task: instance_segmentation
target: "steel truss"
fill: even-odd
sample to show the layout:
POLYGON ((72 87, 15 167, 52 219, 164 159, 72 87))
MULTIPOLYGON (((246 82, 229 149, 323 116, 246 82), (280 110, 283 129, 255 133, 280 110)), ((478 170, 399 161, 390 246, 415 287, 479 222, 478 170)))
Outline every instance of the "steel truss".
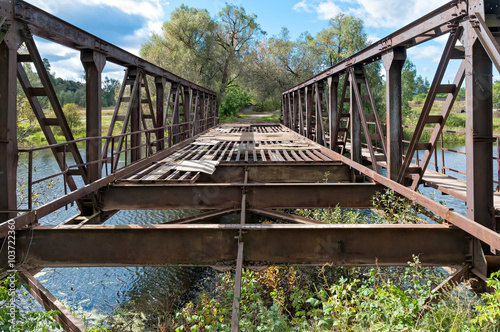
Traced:
MULTIPOLYGON (((500 65, 498 38, 500 23, 492 1, 452 1, 316 76, 282 94, 283 123, 306 138, 304 143, 315 150, 249 150, 250 139, 207 148, 206 161, 221 162, 213 174, 186 174, 175 183, 167 183, 180 172, 170 174, 163 183, 140 183, 142 176, 196 141, 196 137, 218 124, 218 107, 215 93, 156 66, 67 23, 23 1, 0 0, 0 189, 0 240, 5 238, 12 224, 16 230, 19 257, 23 257, 21 275, 34 297, 48 309, 59 309, 58 320, 67 331, 83 331, 86 327, 32 276, 42 268, 49 266, 200 265, 223 268, 236 267, 232 322, 232 331, 237 331, 242 267, 264 267, 270 264, 301 265, 319 265, 327 263, 349 266, 372 264, 404 266, 414 253, 420 253, 423 265, 462 265, 446 283, 458 283, 471 273, 484 279, 489 269, 500 267, 499 257, 487 253, 500 251, 500 235, 495 231, 492 187, 491 154, 491 64, 500 65), (17 149, 16 136, 16 75, 27 96, 70 189, 67 195, 18 216, 16 196, 17 149), (465 79, 467 92, 467 216, 463 216, 414 191, 421 181, 457 94, 465 79), (40 37, 80 51, 85 71, 87 93, 86 160, 81 156, 47 75, 32 36, 40 37), (423 206, 449 223, 440 225, 332 225, 272 210, 276 208, 321 207, 369 207, 372 194, 387 187, 423 206), (401 100, 401 73, 407 49, 445 34, 450 36, 418 124, 406 153, 402 145, 401 100), (211 210, 195 216, 156 225, 105 226, 101 224, 118 209, 194 208, 211 210), (125 67, 125 74, 107 136, 102 136, 101 113, 101 74, 107 61, 125 67), (387 128, 384 133, 363 66, 380 60, 385 64, 387 90, 387 128), (38 226, 37 220, 72 202, 78 202, 82 212, 56 226, 38 226), (449 60, 464 59, 453 84, 441 84, 449 60), (33 62, 43 84, 35 88, 27 78, 22 62, 33 62), (439 115, 429 113, 437 93, 447 93, 448 97, 439 115), (254 216, 286 221, 286 225, 255 225, 248 222, 254 216), (213 224, 227 214, 240 214, 240 223, 233 225, 213 224), (48 97, 56 118, 46 118, 38 98, 48 97), (429 142, 420 142, 425 123, 435 125, 429 142), (64 134, 65 142, 56 142, 52 130, 57 125, 64 134), (418 150, 425 150, 424 158, 415 166, 411 159, 418 150), (67 165, 60 151, 73 155, 76 165, 67 165), (74 177, 81 177, 84 185, 81 189, 76 186, 74 177), (388 168, 388 177, 379 174, 379 166, 388 168), (24 42, 28 53, 21 54, 17 51, 24 42), (198 194, 214 190, 220 193, 215 196, 198 194), (370 161, 371 169, 362 165, 364 157, 370 161), (127 165, 119 168, 119 159, 127 160, 127 165), (403 185, 406 179, 412 180, 410 189, 403 185), (331 171, 329 180, 323 175, 331 171)), ((199 146, 187 151, 194 161, 201 154, 199 146)), ((289 131, 283 126, 274 126, 271 130, 283 136, 289 131)), ((6 270, 6 255, 0 254, 1 271, 6 270)), ((249 137, 259 136, 261 128, 248 133, 249 137)), ((435 292, 442 292, 443 284, 435 292)))

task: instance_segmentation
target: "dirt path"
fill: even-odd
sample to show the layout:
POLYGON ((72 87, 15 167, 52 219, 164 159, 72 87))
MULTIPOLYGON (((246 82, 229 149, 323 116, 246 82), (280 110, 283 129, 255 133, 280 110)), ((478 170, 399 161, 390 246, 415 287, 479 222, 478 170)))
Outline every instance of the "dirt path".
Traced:
POLYGON ((243 110, 242 110, 241 114, 243 114, 247 117, 239 119, 238 118, 238 122, 254 122, 259 121, 259 118, 267 117, 272 116, 272 113, 258 113, 254 112, 254 108, 255 107, 251 106, 243 110))

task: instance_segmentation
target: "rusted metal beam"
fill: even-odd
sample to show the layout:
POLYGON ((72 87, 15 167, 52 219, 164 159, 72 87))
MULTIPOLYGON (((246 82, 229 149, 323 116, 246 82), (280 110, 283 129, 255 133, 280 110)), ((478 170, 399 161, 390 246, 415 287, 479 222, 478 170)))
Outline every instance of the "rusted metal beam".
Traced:
POLYGON ((280 183, 252 184, 244 185, 240 183, 229 184, 222 183, 218 184, 194 184, 138 185, 120 184, 108 187, 102 191, 102 210, 137 209, 215 209, 236 207, 240 205, 242 187, 246 187, 247 201, 250 207, 281 208, 328 208, 338 206, 346 208, 368 208, 372 207, 371 199, 375 193, 383 191, 384 187, 376 184, 368 183, 345 184, 341 183, 280 183))
POLYGON ((402 138, 403 138, 402 119, 402 99, 401 74, 406 58, 406 48, 394 48, 382 54, 382 60, 386 73, 386 111, 387 127, 386 131, 387 143, 387 174, 390 179, 397 181, 398 175, 402 165, 402 157, 404 152, 402 138))
POLYGON ((297 162, 274 162, 272 163, 250 164, 243 165, 241 164, 219 164, 212 175, 206 174, 202 174, 197 182, 199 183, 212 182, 221 183, 242 182, 244 177, 245 166, 249 173, 249 182, 254 182, 258 183, 265 182, 269 183, 274 182, 351 182, 351 176, 349 167, 338 162, 303 163, 297 162))
POLYGON ((304 224, 326 224, 323 222, 295 215, 262 208, 253 208, 248 211, 258 215, 278 219, 295 223, 304 224))
POLYGON ((202 213, 192 216, 169 221, 162 223, 163 224, 190 224, 204 221, 202 222, 208 223, 207 221, 226 215, 238 212, 240 211, 240 209, 234 208, 230 208, 226 209, 221 209, 204 213, 202 213))
POLYGON ((17 238, 17 257, 26 258, 25 264, 32 266, 58 267, 71 266, 143 266, 185 265, 189 266, 234 265, 237 257, 239 232, 244 244, 244 266, 264 266, 278 264, 301 265, 321 265, 327 263, 346 266, 369 265, 406 265, 412 258, 413 254, 418 255, 423 265, 460 265, 466 260, 470 248, 466 233, 454 227, 443 225, 272 225, 114 225, 92 226, 38 226, 30 230, 19 230, 17 238))
POLYGON ((428 209, 440 217, 454 225, 462 229, 471 235, 490 245, 497 250, 500 250, 500 234, 476 222, 472 219, 464 216, 454 211, 429 198, 385 177, 378 174, 372 170, 360 164, 354 162, 346 157, 323 147, 322 153, 337 160, 341 161, 365 175, 370 177, 375 181, 391 189, 418 204, 428 209))
MULTIPOLYGON (((466 133, 465 140, 467 155, 466 154, 467 217, 490 229, 495 229, 495 211, 493 201, 493 144, 495 140, 492 136, 493 132, 492 62, 484 48, 478 39, 474 30, 470 26, 471 22, 466 22, 469 28, 464 30, 464 38, 465 56, 467 60, 465 66, 466 94, 466 133)), ((478 7, 482 6, 478 2, 478 7)), ((482 249, 486 251, 487 247, 482 249)))
POLYGON ((195 139, 189 139, 177 145, 152 156, 118 170, 113 174, 102 178, 74 192, 72 192, 62 197, 45 204, 38 208, 24 214, 3 222, 0 222, 0 238, 4 237, 8 234, 10 220, 14 222, 16 230, 28 225, 35 223, 38 219, 48 215, 54 211, 67 205, 98 190, 103 187, 113 182, 118 178, 126 176, 147 167, 153 162, 161 159, 191 143, 195 139))
POLYGON ((53 295, 30 273, 26 271, 20 271, 19 274, 20 279, 28 286, 27 289, 30 294, 47 310, 56 310, 60 313, 54 316, 55 321, 62 325, 63 329, 68 332, 82 332, 88 330, 81 320, 74 316, 72 312, 67 308, 53 295))
POLYGON ((101 173, 102 167, 101 163, 102 157, 102 140, 97 138, 102 136, 102 72, 106 63, 106 57, 104 53, 98 52, 91 50, 81 50, 81 60, 85 70, 86 88, 86 137, 96 137, 96 139, 86 141, 86 154, 88 181, 92 182, 101 177, 101 173))
MULTIPOLYGON (((16 216, 17 204, 16 188, 17 172, 17 163, 18 159, 17 154, 17 115, 16 110, 17 82, 16 78, 17 72, 17 48, 20 43, 18 36, 12 28, 0 44, 0 148, 0 223, 8 219, 16 216)), ((0 8, 0 15, 12 20, 12 13, 13 1, 5 1, 5 7, 0 8)))
POLYGON ((364 65, 380 59, 383 52, 399 46, 412 47, 429 40, 440 36, 450 31, 454 27, 451 23, 459 21, 468 15, 468 1, 450 1, 450 2, 402 28, 350 57, 345 59, 328 69, 300 84, 282 93, 284 94, 309 86, 314 83, 325 79, 329 76, 343 73, 347 69, 357 64, 364 65), (429 32, 435 32, 429 38, 418 40, 417 37, 428 33, 429 32))

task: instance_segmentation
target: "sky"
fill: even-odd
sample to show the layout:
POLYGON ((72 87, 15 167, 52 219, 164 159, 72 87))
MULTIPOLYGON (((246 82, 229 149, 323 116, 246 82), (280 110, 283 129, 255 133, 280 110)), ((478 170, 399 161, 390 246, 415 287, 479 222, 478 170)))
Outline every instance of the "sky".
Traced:
MULTIPOLYGON (((243 6, 247 13, 257 14, 257 21, 268 37, 279 34, 282 27, 288 28, 292 39, 296 39, 302 33, 306 31, 313 35, 327 27, 328 20, 341 12, 362 18, 369 41, 374 42, 378 40, 449 1, 443 0, 335 0, 189 0, 26 0, 30 3, 66 21, 138 56, 141 45, 150 37, 153 32, 160 33, 163 22, 168 20, 173 10, 183 4, 191 7, 207 9, 213 18, 228 3, 243 6)), ((49 59, 53 71, 57 77, 82 81, 83 71, 78 52, 51 42, 37 38, 37 42, 41 55, 49 59)), ((418 74, 426 78, 431 82, 448 36, 442 36, 434 40, 407 50, 408 58, 415 64, 418 74)), ((123 76, 123 68, 108 62, 102 75, 122 80, 123 76)), ((443 79, 452 82, 459 64, 452 64, 443 79)))

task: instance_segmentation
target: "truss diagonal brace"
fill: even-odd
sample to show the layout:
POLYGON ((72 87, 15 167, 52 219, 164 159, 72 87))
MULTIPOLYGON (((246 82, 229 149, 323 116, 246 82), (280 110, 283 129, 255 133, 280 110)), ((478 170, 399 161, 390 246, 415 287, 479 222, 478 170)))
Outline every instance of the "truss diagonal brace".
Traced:
POLYGON ((61 312, 54 317, 57 322, 61 324, 65 331, 78 332, 88 330, 81 320, 74 316, 68 308, 67 308, 38 281, 30 272, 23 271, 19 273, 19 275, 22 281, 28 285, 27 289, 36 300, 47 310, 56 310, 61 312))
POLYGON ((495 64, 496 68, 500 71, 500 47, 495 38, 492 34, 481 15, 477 12, 474 14, 477 20, 470 22, 477 36, 491 60, 495 64))

